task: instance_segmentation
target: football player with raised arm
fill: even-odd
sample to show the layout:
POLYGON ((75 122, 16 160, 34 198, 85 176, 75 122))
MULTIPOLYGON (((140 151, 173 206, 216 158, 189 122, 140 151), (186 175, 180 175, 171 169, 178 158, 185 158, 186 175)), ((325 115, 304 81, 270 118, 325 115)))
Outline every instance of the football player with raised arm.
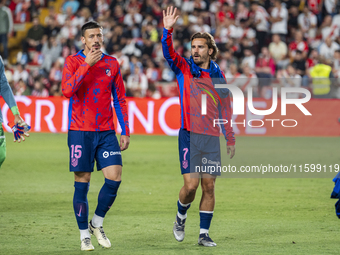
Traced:
POLYGON ((216 177, 221 173, 215 172, 196 171, 199 166, 203 164, 210 167, 220 164, 221 159, 219 141, 220 127, 212 125, 215 119, 223 119, 228 121, 221 128, 227 142, 227 151, 231 159, 235 153, 235 142, 234 133, 230 124, 231 114, 230 98, 228 89, 215 89, 215 84, 226 84, 224 73, 214 61, 218 52, 214 39, 209 33, 195 33, 191 38, 191 57, 187 59, 182 57, 175 51, 172 40, 173 27, 178 19, 176 12, 177 8, 169 7, 163 11, 163 28, 162 43, 163 55, 176 75, 180 98, 181 114, 181 126, 178 137, 179 147, 179 155, 184 184, 179 193, 179 199, 177 203, 178 210, 173 228, 174 237, 179 242, 183 241, 185 234, 184 230, 188 210, 195 197, 196 191, 201 182, 202 194, 199 208, 200 212, 200 231, 198 244, 205 246, 216 246, 215 242, 209 237, 209 230, 215 205, 215 196, 214 192, 216 177), (205 96, 206 100, 206 114, 203 114, 201 100, 205 96))
POLYGON ((93 250, 94 248, 91 242, 91 234, 95 235, 99 244, 107 249, 112 246, 103 229, 103 221, 107 212, 111 207, 117 195, 117 191, 121 183, 122 165, 121 151, 126 150, 130 144, 128 117, 125 96, 125 90, 119 66, 117 59, 100 52, 103 44, 103 34, 101 25, 93 21, 84 24, 81 29, 82 35, 81 39, 85 48, 76 54, 67 57, 64 65, 62 81, 62 92, 69 99, 69 114, 68 141, 70 161, 69 167, 75 178, 73 203, 74 211, 80 232, 81 250, 93 250), (98 195, 98 203, 92 220, 88 223, 88 205, 87 194, 89 189, 91 174, 96 160, 97 171, 102 171, 105 181, 98 195), (113 119, 113 109, 111 103, 111 97, 113 97, 114 108, 122 130, 119 144, 116 135, 113 119))

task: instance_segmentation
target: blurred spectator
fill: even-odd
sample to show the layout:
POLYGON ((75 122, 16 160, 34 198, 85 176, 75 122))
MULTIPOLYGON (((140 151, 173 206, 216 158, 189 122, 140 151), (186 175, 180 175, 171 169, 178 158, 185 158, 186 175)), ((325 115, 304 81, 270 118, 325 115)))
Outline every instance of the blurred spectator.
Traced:
POLYGON ((48 41, 44 43, 42 50, 42 53, 44 57, 43 61, 40 68, 45 70, 48 73, 50 70, 53 63, 57 60, 61 53, 62 49, 61 45, 60 44, 55 36, 51 36, 48 40, 48 41))
POLYGON ((148 81, 146 76, 141 70, 139 66, 135 66, 134 71, 133 73, 128 76, 126 85, 127 87, 127 95, 129 95, 135 97, 145 97, 146 93, 146 91, 148 88, 148 81))
POLYGON ((160 93, 157 89, 154 83, 155 82, 149 82, 149 84, 147 92, 147 97, 150 97, 154 99, 159 99, 161 98, 161 94, 160 93))
POLYGON ((84 7, 80 9, 79 14, 72 19, 71 23, 73 27, 75 27, 80 30, 82 25, 87 22, 93 19, 92 16, 90 9, 86 7, 84 7))
MULTIPOLYGON (((289 64, 286 70, 283 70, 277 78, 278 78, 282 87, 292 87, 297 88, 301 87, 302 79, 302 77, 298 74, 297 74, 295 69, 293 65, 289 64)), ((289 92, 288 94, 287 92, 286 98, 295 99, 299 98, 299 93, 297 93, 289 92)))
POLYGON ((336 78, 340 78, 340 50, 336 50, 334 53, 333 69, 333 73, 336 78))
POLYGON ((117 49, 113 55, 111 55, 117 59, 120 66, 120 68, 123 79, 125 79, 125 75, 129 74, 130 68, 129 58, 125 55, 122 52, 120 48, 117 48, 117 49))
POLYGON ((232 7, 226 2, 224 2, 222 6, 222 9, 219 10, 217 14, 217 22, 219 23, 223 23, 226 17, 227 18, 233 20, 235 20, 235 16, 232 10, 232 7))
POLYGON ((21 79, 20 78, 18 82, 15 86, 15 95, 18 96, 27 96, 31 95, 30 89, 28 87, 25 82, 21 79))
POLYGON ((268 18, 269 20, 269 15, 265 9, 261 6, 259 5, 257 1, 253 1, 251 6, 253 14, 252 15, 251 20, 256 30, 256 36, 257 42, 259 46, 263 46, 267 45, 266 42, 267 32, 269 27, 268 18))
POLYGON ((332 59, 336 50, 339 50, 340 48, 339 44, 333 41, 332 41, 331 37, 327 37, 324 43, 322 43, 319 49, 319 54, 326 59, 332 59))
POLYGON ((196 24, 192 26, 191 27, 191 32, 193 33, 200 32, 205 33, 203 32, 211 33, 210 26, 209 27, 206 23, 205 25, 204 22, 203 17, 198 17, 197 20, 197 24, 196 24))
POLYGON ((72 9, 72 13, 76 13, 78 10, 79 6, 79 2, 74 0, 70 0, 66 1, 63 5, 63 7, 62 7, 64 12, 66 12, 66 9, 69 7, 73 8, 72 9))
POLYGON ((316 34, 317 18, 309 9, 307 5, 305 5, 303 9, 303 11, 298 17, 298 22, 299 28, 302 32, 305 37, 308 38, 315 38, 316 34))
POLYGON ((31 95, 33 96, 40 97, 47 97, 49 96, 49 92, 48 91, 44 86, 41 80, 41 78, 39 78, 35 80, 33 90, 31 95))
POLYGON ((225 18, 224 23, 223 23, 217 28, 216 32, 216 36, 219 40, 219 41, 223 43, 227 43, 230 39, 231 38, 237 38, 241 35, 240 34, 237 27, 236 26, 232 24, 232 22, 229 18, 225 18))
POLYGON ((76 28, 77 27, 72 26, 72 24, 70 18, 67 18, 65 21, 65 23, 60 32, 60 37, 62 42, 64 42, 68 39, 71 38, 75 38, 78 32, 76 28))
POLYGON ((141 24, 143 20, 142 14, 138 13, 139 10, 135 8, 129 8, 127 13, 124 18, 124 23, 131 31, 134 38, 138 38, 140 35, 140 33, 139 24, 141 24))
POLYGON ((57 37, 60 31, 60 27, 57 26, 57 23, 54 17, 52 16, 47 16, 45 20, 45 26, 46 24, 45 30, 45 34, 43 35, 47 37, 46 40, 50 37, 53 36, 57 37))
POLYGON ((281 4, 281 0, 274 0, 274 7, 272 11, 271 12, 271 16, 269 19, 272 24, 271 26, 271 30, 272 34, 279 34, 281 38, 281 40, 285 42, 288 31, 287 29, 288 21, 288 12, 286 8, 281 4))
POLYGON ((302 76, 306 75, 305 74, 306 68, 306 63, 304 57, 303 59, 303 55, 302 51, 298 50, 296 50, 294 58, 293 65, 296 70, 297 74, 298 74, 302 76))
POLYGON ((29 74, 25 67, 25 65, 20 65, 20 64, 16 66, 15 69, 13 76, 13 80, 15 84, 19 82, 19 80, 21 80, 25 83, 27 83, 28 82, 29 74))
POLYGON ((312 50, 306 63, 306 68, 309 69, 314 66, 318 63, 319 55, 318 51, 316 50, 318 49, 312 49, 312 50))
MULTIPOLYGON (((91 16, 92 15, 96 12, 96 0, 81 0, 80 3, 80 5, 78 9, 88 8, 91 12, 91 16)), ((116 2, 113 0, 112 3, 116 2)))
POLYGON ((332 68, 328 65, 327 66, 326 61, 324 58, 320 58, 320 63, 319 63, 310 69, 310 76, 312 80, 311 89, 312 87, 312 93, 314 98, 330 98, 331 96, 331 90, 332 80, 334 80, 334 76, 332 72, 332 68))
POLYGON ((249 47, 252 46, 256 44, 256 34, 255 30, 248 26, 248 19, 241 19, 240 22, 240 26, 238 29, 240 33, 240 39, 242 44, 246 44, 245 43, 241 41, 244 41, 245 39, 250 43, 246 43, 248 48, 249 47))
POLYGON ((252 88, 253 96, 255 97, 259 97, 259 91, 258 89, 259 81, 256 75, 247 64, 246 64, 242 66, 242 74, 235 78, 233 84, 239 87, 243 92, 246 96, 248 93, 248 88, 252 88))
POLYGON ((53 66, 50 71, 49 74, 49 78, 50 82, 55 83, 60 83, 62 78, 62 73, 63 69, 64 59, 62 58, 58 58, 53 64, 53 66))
POLYGON ((161 79, 160 77, 161 75, 159 69, 155 67, 155 66, 154 62, 150 59, 148 59, 147 62, 146 76, 148 80, 149 84, 151 82, 155 82, 160 80, 161 79))
POLYGON ((49 6, 48 11, 49 9, 49 12, 47 16, 45 18, 44 23, 46 27, 48 22, 47 20, 49 19, 53 20, 57 20, 58 14, 55 10, 55 7, 53 6, 49 6))
POLYGON ((113 14, 111 15, 118 24, 123 24, 125 17, 124 10, 122 6, 118 5, 114 7, 113 14))
POLYGON ((284 67, 289 64, 289 59, 287 59, 288 48, 287 47, 286 43, 282 42, 280 36, 276 34, 275 33, 272 37, 272 41, 269 45, 269 51, 274 60, 276 64, 278 69, 286 68, 284 67))
POLYGON ((247 66, 253 71, 255 68, 255 62, 256 58, 253 52, 250 48, 245 48, 244 51, 244 56, 245 56, 242 61, 242 66, 248 65, 247 66))
POLYGON ((326 15, 320 27, 322 35, 322 40, 324 40, 324 41, 329 37, 333 40, 335 40, 338 36, 339 38, 339 24, 332 24, 332 18, 330 15, 326 15))
POLYGON ((289 54, 290 58, 294 58, 297 50, 299 50, 302 54, 302 58, 305 59, 307 58, 308 51, 309 49, 308 44, 304 41, 303 40, 303 33, 299 30, 298 29, 295 33, 295 40, 289 44, 289 54))
POLYGON ((68 7, 67 7, 65 11, 62 12, 64 13, 59 13, 57 16, 57 20, 58 26, 62 27, 65 23, 65 22, 68 17, 71 21, 72 20, 75 18, 74 12, 73 14, 72 7, 70 6, 68 7))
POLYGON ((228 85, 229 84, 233 84, 237 78, 241 75, 238 71, 237 65, 235 64, 231 64, 228 70, 225 74, 226 80, 228 85))
POLYGON ((45 30, 43 26, 41 25, 38 17, 34 17, 33 20, 33 27, 31 27, 28 31, 26 38, 23 43, 23 52, 27 55, 28 61, 29 63, 30 61, 30 56, 28 53, 29 48, 32 48, 37 51, 40 52, 42 47, 42 41, 44 34, 45 30))
POLYGON ((246 7, 244 3, 240 1, 241 2, 238 2, 236 14, 235 20, 235 24, 238 25, 240 24, 240 20, 242 19, 246 19, 246 21, 249 17, 249 11, 246 7))
POLYGON ((0 43, 3 47, 3 51, 2 56, 3 56, 4 64, 6 65, 8 61, 8 39, 10 36, 13 30, 13 20, 12 15, 10 9, 6 6, 5 5, 6 0, 0 0, 0 43))
POLYGON ((218 62, 219 62, 219 67, 220 65, 221 70, 225 70, 226 74, 228 72, 232 64, 233 65, 238 65, 238 61, 236 57, 234 57, 230 50, 226 50, 228 51, 222 52, 219 54, 220 58, 218 62))
POLYGON ((275 73, 275 63, 273 59, 271 57, 269 51, 267 47, 262 47, 261 52, 258 59, 257 58, 256 64, 255 71, 258 77, 261 78, 270 78, 274 77, 275 73))
POLYGON ((59 97, 63 97, 63 95, 61 87, 61 83, 54 82, 56 83, 53 83, 50 89, 49 94, 50 96, 59 97))
POLYGON ((133 55, 137 57, 141 57, 142 53, 141 50, 136 47, 136 39, 128 39, 125 47, 122 49, 122 53, 126 55, 133 55))
POLYGON ((97 11, 97 15, 100 16, 104 16, 108 18, 109 15, 107 15, 107 11, 109 8, 109 6, 106 0, 97 0, 96 3, 97 11))
POLYGON ((324 0, 324 6, 326 13, 332 16, 332 17, 336 14, 336 10, 337 0, 324 0))

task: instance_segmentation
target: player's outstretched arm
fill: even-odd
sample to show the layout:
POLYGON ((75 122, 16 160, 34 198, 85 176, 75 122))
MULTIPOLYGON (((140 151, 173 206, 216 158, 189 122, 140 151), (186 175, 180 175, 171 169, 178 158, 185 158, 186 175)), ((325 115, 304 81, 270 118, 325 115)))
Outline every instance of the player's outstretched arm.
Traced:
POLYGON ((163 10, 163 24, 165 29, 169 30, 173 28, 173 26, 176 22, 179 17, 178 15, 176 16, 177 7, 173 8, 173 6, 169 7, 168 6, 166 10, 163 10))

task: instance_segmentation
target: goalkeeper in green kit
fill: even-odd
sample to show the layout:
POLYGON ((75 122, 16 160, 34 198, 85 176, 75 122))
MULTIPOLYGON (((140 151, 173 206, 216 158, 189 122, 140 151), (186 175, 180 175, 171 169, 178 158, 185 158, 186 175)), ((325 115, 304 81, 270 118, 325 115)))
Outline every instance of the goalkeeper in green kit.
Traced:
MULTIPOLYGON (((0 96, 2 96, 9 107, 14 116, 14 120, 8 124, 12 129, 14 136, 14 142, 19 141, 17 142, 25 141, 24 136, 29 136, 28 131, 30 130, 30 126, 25 123, 21 117, 11 89, 5 75, 4 64, 2 59, 0 55, 0 96)), ((6 157, 6 144, 4 132, 2 124, 3 120, 1 110, 0 112, 0 168, 6 157)))

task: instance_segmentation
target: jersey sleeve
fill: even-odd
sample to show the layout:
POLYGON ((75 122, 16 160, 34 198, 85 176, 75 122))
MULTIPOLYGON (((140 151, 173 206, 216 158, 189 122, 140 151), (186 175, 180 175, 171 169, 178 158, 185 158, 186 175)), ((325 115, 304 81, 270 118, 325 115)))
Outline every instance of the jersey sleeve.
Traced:
POLYGON ((125 98, 126 94, 125 89, 118 62, 115 68, 116 73, 115 77, 113 81, 112 88, 113 101, 115 110, 119 123, 121 127, 122 131, 121 135, 125 135, 130 136, 128 117, 127 107, 125 98))
POLYGON ((73 58, 74 57, 70 56, 66 58, 63 71, 62 80, 62 91, 65 97, 69 98, 73 96, 78 90, 82 84, 83 83, 83 79, 85 76, 90 67, 91 66, 84 61, 84 62, 80 65, 78 69, 75 68, 73 63, 72 63, 73 58))
MULTIPOLYGON (((233 129, 231 125, 231 118, 232 114, 231 107, 230 95, 229 90, 228 90, 223 89, 224 93, 221 93, 221 104, 219 107, 219 118, 227 120, 226 124, 221 125, 222 132, 225 137, 228 146, 231 145, 229 146, 235 145, 235 135, 233 131, 233 129)), ((225 80, 226 80, 224 73, 222 71, 222 74, 225 80)))
POLYGON ((6 103, 12 111, 13 115, 18 114, 19 114, 18 108, 11 88, 9 84, 5 75, 5 71, 3 62, 0 56, 0 94, 4 99, 6 103))
POLYGON ((167 61, 172 70, 174 71, 176 75, 180 74, 182 72, 183 74, 183 70, 186 64, 186 63, 185 59, 178 54, 175 50, 173 46, 172 35, 173 29, 169 30, 163 28, 163 33, 161 41, 162 43, 163 56, 167 61))

